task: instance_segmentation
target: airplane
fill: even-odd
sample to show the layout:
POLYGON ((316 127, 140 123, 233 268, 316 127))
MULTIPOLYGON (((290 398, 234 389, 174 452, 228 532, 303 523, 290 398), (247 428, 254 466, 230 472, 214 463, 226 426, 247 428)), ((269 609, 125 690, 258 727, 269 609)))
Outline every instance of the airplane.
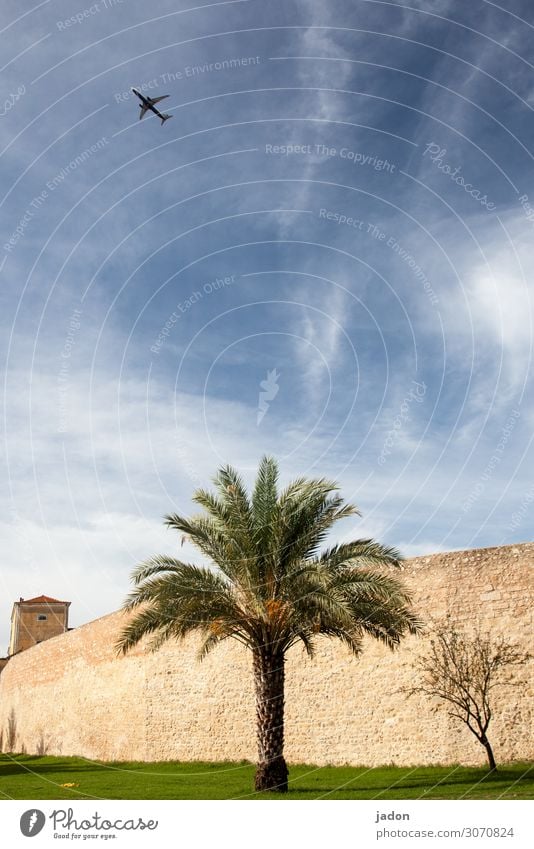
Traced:
POLYGON ((155 108, 155 104, 170 96, 166 95, 154 98, 146 97, 137 90, 132 87, 132 91, 140 100, 140 112, 139 119, 142 119, 148 110, 149 110, 156 114, 161 120, 162 125, 167 120, 174 116, 164 113, 162 113, 155 108))

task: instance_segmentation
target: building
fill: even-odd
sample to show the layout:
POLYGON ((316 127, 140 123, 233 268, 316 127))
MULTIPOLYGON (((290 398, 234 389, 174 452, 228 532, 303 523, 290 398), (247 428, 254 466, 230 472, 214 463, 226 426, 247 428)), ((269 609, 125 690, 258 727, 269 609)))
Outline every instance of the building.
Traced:
POLYGON ((55 637, 68 631, 68 617, 70 602, 62 601, 43 595, 28 599, 20 598, 13 606, 11 621, 10 641, 7 660, 12 656, 50 638, 55 637))

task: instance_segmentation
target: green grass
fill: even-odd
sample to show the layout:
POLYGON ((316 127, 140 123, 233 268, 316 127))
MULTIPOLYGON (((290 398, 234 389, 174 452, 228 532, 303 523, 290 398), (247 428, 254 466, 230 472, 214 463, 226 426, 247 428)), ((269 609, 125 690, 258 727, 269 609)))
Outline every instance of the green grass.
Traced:
POLYGON ((534 764, 518 763, 503 765, 495 775, 489 775, 485 769, 456 766, 444 767, 384 767, 371 769, 362 767, 318 767, 299 765, 290 767, 290 790, 286 797, 275 794, 254 794, 253 789, 254 766, 249 763, 101 763, 73 757, 37 757, 25 755, 0 755, 0 799, 59 799, 72 801, 86 798, 113 799, 237 799, 266 798, 313 799, 534 799, 534 764), (66 788, 60 785, 73 782, 76 787, 66 788))

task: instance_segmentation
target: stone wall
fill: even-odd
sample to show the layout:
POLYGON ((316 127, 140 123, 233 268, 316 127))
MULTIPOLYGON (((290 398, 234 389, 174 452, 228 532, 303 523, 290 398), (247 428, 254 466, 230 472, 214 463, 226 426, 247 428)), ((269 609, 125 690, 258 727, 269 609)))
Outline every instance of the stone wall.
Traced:
MULTIPOLYGON (((35 753, 44 742, 49 754, 77 755, 103 760, 255 760, 253 693, 250 656, 237 644, 229 640, 199 664, 195 658, 197 639, 165 646, 157 654, 146 653, 141 645, 126 657, 117 658, 112 645, 126 617, 118 611, 32 648, 11 659, 0 676, 0 728, 5 730, 11 711, 17 723, 17 749, 35 753)), ((286 702, 286 753, 289 763, 376 765, 383 764, 484 763, 484 751, 465 727, 417 696, 408 700, 399 690, 411 682, 413 657, 425 647, 425 639, 410 638, 394 653, 368 639, 361 659, 353 659, 342 646, 324 639, 314 661, 307 660, 299 647, 288 658, 286 702)), ((422 616, 442 616, 449 611, 457 621, 470 625, 477 620, 497 634, 503 633, 527 647, 533 634, 533 591, 534 543, 503 548, 451 553, 413 559, 404 563, 402 577, 414 592, 415 605, 422 616)), ((528 686, 500 691, 491 730, 498 760, 534 759, 533 666, 523 669, 528 686)))

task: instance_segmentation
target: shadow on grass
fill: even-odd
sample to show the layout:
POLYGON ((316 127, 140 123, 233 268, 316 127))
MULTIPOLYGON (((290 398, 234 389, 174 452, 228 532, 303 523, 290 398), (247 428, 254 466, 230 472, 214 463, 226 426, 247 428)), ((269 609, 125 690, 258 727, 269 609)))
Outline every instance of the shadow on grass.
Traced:
MULTIPOLYGON (((432 777, 427 775, 402 778, 393 775, 390 781, 385 777, 373 784, 360 785, 358 775, 337 787, 331 785, 321 786, 320 785, 299 787, 297 778, 289 789, 287 796, 327 794, 341 793, 345 794, 386 793, 389 789, 401 794, 403 790, 430 791, 441 788, 454 787, 462 788, 467 791, 485 786, 515 785, 521 787, 521 782, 532 783, 534 767, 525 770, 524 774, 518 776, 516 772, 504 769, 493 772, 482 773, 478 771, 464 772, 456 776, 452 775, 445 780, 436 776, 434 786, 432 777)), ((278 798, 282 798, 284 794, 273 793, 278 798)))
POLYGON ((246 769, 254 770, 253 765, 246 761, 226 763, 226 762, 196 764, 192 762, 181 764, 171 761, 140 763, 117 761, 104 762, 76 760, 68 756, 63 760, 52 755, 49 762, 46 757, 34 755, 11 755, 2 754, 0 758, 0 777, 31 772, 35 774, 46 773, 66 774, 71 773, 125 773, 159 777, 194 779, 202 779, 218 774, 236 773, 246 769))
POLYGON ((56 760, 52 763, 43 763, 41 758, 28 756, 14 756, 11 758, 4 756, 0 760, 0 777, 30 772, 35 774, 48 773, 57 773, 61 774, 70 773, 76 773, 104 771, 109 769, 107 765, 92 762, 85 764, 74 764, 68 760, 64 761, 65 762, 56 760))

